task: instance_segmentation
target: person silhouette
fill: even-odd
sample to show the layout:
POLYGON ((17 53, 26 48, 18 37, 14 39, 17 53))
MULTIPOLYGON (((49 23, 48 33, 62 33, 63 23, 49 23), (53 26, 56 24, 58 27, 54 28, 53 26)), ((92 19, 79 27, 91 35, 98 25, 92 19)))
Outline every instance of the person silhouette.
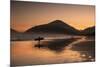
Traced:
POLYGON ((38 46, 40 49, 41 43, 40 41, 44 39, 45 38, 38 36, 40 37, 33 39, 36 41, 38 41, 38 46))

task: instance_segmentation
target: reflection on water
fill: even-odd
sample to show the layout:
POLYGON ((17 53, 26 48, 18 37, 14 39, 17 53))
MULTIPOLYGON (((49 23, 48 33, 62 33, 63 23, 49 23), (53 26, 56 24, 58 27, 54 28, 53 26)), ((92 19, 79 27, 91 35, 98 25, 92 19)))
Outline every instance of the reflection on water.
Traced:
POLYGON ((94 43, 93 39, 91 40, 92 39, 88 40, 90 39, 87 40, 86 38, 82 37, 83 38, 79 38, 65 39, 61 39, 43 40, 41 43, 42 46, 38 48, 38 45, 36 48, 37 42, 35 41, 12 41, 11 44, 11 65, 28 65, 43 64, 59 63, 62 63, 76 62, 89 61, 94 61, 95 56, 94 55, 94 46, 91 46, 91 42, 93 42, 92 45, 94 45, 94 43), (85 46, 83 45, 84 44, 80 42, 85 42, 85 46), (83 49, 80 48, 82 48, 83 46, 83 49), (81 46, 82 44, 82 47, 81 46))

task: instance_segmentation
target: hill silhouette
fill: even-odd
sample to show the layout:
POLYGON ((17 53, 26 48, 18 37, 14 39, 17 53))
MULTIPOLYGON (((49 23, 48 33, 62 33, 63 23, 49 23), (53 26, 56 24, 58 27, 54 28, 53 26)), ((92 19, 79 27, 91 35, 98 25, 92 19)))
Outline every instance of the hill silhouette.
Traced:
POLYGON ((19 32, 11 28, 10 31, 11 31, 11 35, 17 36, 15 35, 21 35, 29 33, 31 34, 36 33, 45 33, 43 34, 47 33, 52 34, 50 33, 63 34, 76 35, 88 35, 92 36, 90 35, 95 35, 95 26, 89 27, 85 29, 80 31, 81 30, 78 30, 71 26, 60 20, 57 20, 53 21, 47 24, 40 25, 33 27, 22 33, 23 32, 19 32))
POLYGON ((60 20, 57 20, 50 22, 51 23, 36 26, 31 28, 24 32, 19 32, 11 28, 10 30, 11 32, 11 40, 30 40, 35 38, 39 36, 45 36, 43 37, 48 36, 50 36, 45 34, 48 34, 52 35, 55 34, 60 34, 71 35, 75 35, 82 36, 80 35, 84 36, 82 35, 89 36, 95 36, 95 26, 91 27, 85 29, 80 31, 81 30, 78 30, 71 26, 60 20))
POLYGON ((95 26, 93 26, 88 28, 87 28, 82 31, 81 32, 82 35, 95 35, 95 26))
POLYGON ((26 31, 27 33, 38 32, 47 33, 51 33, 64 34, 79 34, 80 31, 71 26, 60 20, 56 20, 51 22, 50 23, 36 26, 31 28, 26 31))
POLYGON ((11 28, 11 30, 10 28, 11 33, 19 33, 17 31, 11 28))

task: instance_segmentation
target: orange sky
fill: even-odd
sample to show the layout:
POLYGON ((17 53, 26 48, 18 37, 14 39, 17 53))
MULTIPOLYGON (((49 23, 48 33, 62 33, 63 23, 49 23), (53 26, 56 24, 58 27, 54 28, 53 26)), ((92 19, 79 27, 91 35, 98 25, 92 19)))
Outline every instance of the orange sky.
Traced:
POLYGON ((95 6, 91 5, 79 5, 63 4, 53 4, 47 3, 31 2, 25 2, 17 1, 13 1, 11 4, 11 28, 15 29, 16 30, 21 32, 26 30, 32 27, 37 25, 44 24, 48 23, 54 20, 61 20, 74 27, 77 29, 81 30, 91 26, 94 26, 95 24, 95 6))

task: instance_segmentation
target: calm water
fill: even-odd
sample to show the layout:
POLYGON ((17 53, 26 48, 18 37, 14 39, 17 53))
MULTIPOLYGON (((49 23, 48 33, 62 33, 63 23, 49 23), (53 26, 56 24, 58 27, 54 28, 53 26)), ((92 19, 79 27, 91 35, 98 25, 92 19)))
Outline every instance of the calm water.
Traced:
POLYGON ((33 40, 34 41, 30 40, 32 41, 11 41, 11 65, 30 65, 45 64, 61 63, 79 62, 92 61, 96 60, 95 59, 95 43, 94 38, 78 37, 73 38, 75 39, 71 39, 69 36, 66 40, 66 38, 46 38, 45 40, 41 41, 41 43, 43 46, 38 47, 38 42, 33 40))

